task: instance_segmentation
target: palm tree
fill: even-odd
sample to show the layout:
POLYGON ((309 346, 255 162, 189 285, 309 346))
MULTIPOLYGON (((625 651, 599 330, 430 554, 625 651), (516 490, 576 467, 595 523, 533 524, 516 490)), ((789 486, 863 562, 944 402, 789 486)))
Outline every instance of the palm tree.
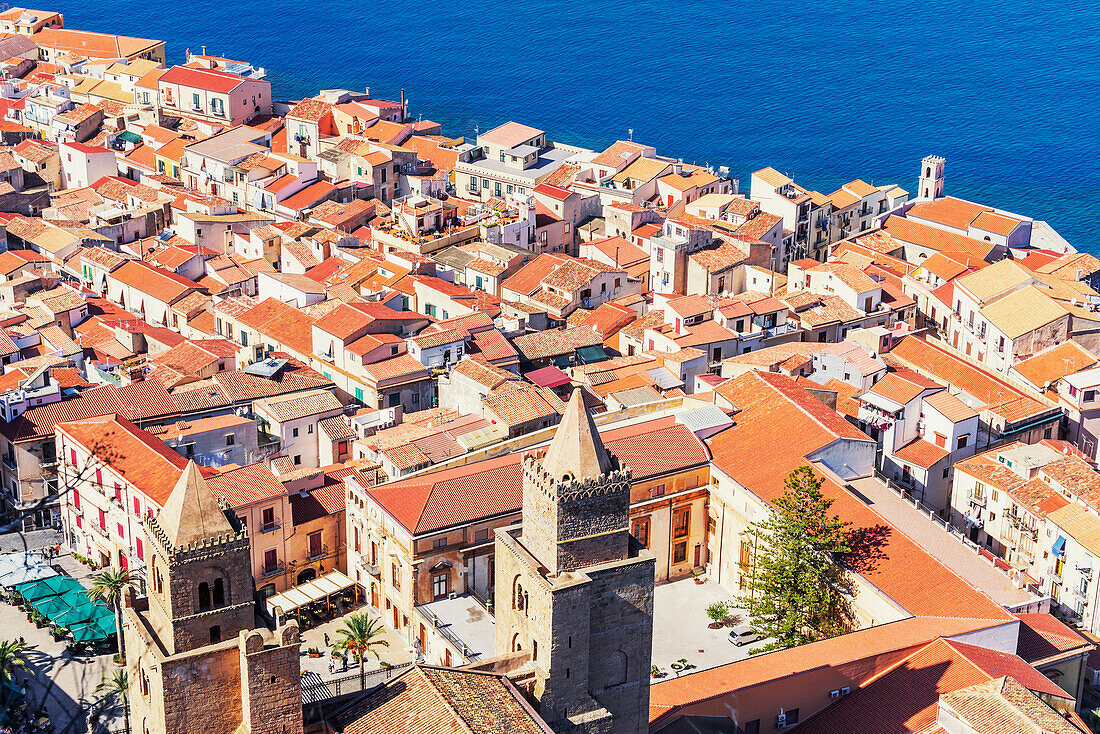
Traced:
POLYGON ((124 594, 137 585, 137 578, 127 569, 106 568, 94 577, 91 588, 86 593, 90 600, 103 600, 114 610, 116 626, 116 636, 118 643, 120 656, 125 656, 124 641, 121 627, 122 625, 121 604, 124 594))
POLYGON ((128 674, 126 670, 116 670, 110 675, 105 677, 95 688, 95 693, 103 695, 104 706, 117 696, 122 701, 126 732, 130 731, 128 696, 128 674))
POLYGON ((352 614, 345 618, 344 626, 336 631, 338 639, 332 650, 338 654, 351 655, 359 665, 361 687, 365 685, 365 658, 368 653, 373 654, 376 659, 381 659, 376 647, 389 647, 389 642, 384 638, 385 630, 379 619, 371 618, 367 613, 352 614))
POLYGON ((16 668, 23 667, 25 663, 24 655, 26 651, 27 647, 26 643, 16 640, 4 640, 0 642, 0 680, 9 679, 11 678, 16 668))

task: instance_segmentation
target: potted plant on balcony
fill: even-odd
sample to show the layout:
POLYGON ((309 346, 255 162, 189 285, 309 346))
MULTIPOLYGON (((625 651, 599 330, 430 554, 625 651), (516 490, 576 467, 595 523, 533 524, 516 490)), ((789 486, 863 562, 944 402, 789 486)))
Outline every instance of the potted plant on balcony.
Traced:
POLYGON ((322 654, 319 648, 314 647, 310 647, 308 650, 308 656, 311 658, 320 658, 322 654))

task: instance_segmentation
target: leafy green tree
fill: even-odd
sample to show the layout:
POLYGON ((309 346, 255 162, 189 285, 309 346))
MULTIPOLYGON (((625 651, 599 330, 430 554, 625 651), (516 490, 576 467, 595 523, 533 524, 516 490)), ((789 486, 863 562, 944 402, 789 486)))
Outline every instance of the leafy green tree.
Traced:
POLYGON ((376 647, 389 647, 389 641, 384 638, 385 631, 381 621, 364 613, 350 615, 345 618, 343 627, 335 631, 338 639, 333 648, 333 652, 338 655, 349 655, 359 664, 360 680, 361 686, 365 686, 365 657, 371 653, 377 659, 381 659, 376 647))
POLYGON ((764 651, 788 648, 846 632, 851 628, 853 617, 851 602, 852 585, 848 571, 840 561, 851 551, 850 534, 846 523, 829 513, 833 501, 821 493, 822 482, 808 465, 792 471, 785 481, 785 493, 777 499, 768 518, 750 526, 756 541, 753 560, 741 571, 746 577, 746 591, 740 598, 740 604, 749 614, 755 631, 774 640, 758 649, 764 651))
POLYGON ((95 689, 95 693, 102 694, 104 705, 117 697, 122 701, 125 721, 125 731, 130 732, 128 696, 128 674, 126 670, 115 670, 111 675, 105 676, 95 689))
POLYGON ((93 578, 92 587, 85 593, 90 600, 102 600, 109 605, 115 614, 116 632, 120 655, 124 657, 125 653, 121 616, 122 600, 126 592, 137 585, 137 579, 129 570, 110 567, 102 571, 93 578))
POLYGON ((729 603, 722 601, 717 601, 706 608, 706 615, 715 623, 723 623, 730 612, 730 607, 729 603))
POLYGON ((10 680, 16 669, 24 666, 26 663, 24 656, 27 649, 26 643, 16 640, 4 640, 0 642, 0 680, 10 680))

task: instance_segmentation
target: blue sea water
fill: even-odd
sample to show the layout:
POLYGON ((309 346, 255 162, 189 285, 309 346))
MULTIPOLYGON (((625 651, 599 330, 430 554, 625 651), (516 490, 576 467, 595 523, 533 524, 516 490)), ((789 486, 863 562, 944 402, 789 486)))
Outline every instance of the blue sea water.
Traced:
POLYGON ((447 133, 469 135, 512 118, 548 131, 549 138, 599 148, 633 131, 634 139, 657 146, 659 153, 731 168, 747 194, 748 173, 768 164, 825 193, 855 177, 914 190, 920 157, 934 152, 947 158, 947 192, 1051 222, 1075 247, 1100 252, 1097 228, 1100 181, 1100 8, 1082 0, 1047 5, 1014 0, 993 4, 969 2, 721 2, 693 0, 615 0, 504 2, 469 0, 338 2, 131 0, 65 1, 48 5, 63 12, 70 27, 165 39, 170 60, 179 60, 188 46, 266 66, 277 98, 298 98, 325 88, 371 89, 374 96, 396 98, 404 87, 412 114, 442 122, 447 133))

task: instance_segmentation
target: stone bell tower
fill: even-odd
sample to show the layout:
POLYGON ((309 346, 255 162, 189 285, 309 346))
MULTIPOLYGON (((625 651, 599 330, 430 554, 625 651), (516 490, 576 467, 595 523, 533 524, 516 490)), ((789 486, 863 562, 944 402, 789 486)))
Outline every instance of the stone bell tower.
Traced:
POLYGON ((631 471, 606 450, 577 389, 548 449, 523 457, 523 524, 498 531, 496 541, 496 653, 529 652, 536 680, 534 690, 541 716, 558 731, 641 734, 647 731, 655 558, 629 535, 631 471))
POLYGON ((287 625, 274 632, 255 628, 254 594, 247 529, 213 496, 196 464, 189 461, 158 516, 144 519, 148 552, 148 601, 138 604, 132 595, 125 602, 123 627, 129 682, 128 696, 134 733, 237 732, 241 734, 301 734, 303 727, 299 657, 299 634, 296 624, 287 625))
POLYGON ((922 159, 920 176, 918 183, 918 197, 922 200, 930 201, 943 196, 945 159, 935 155, 930 155, 922 159))

